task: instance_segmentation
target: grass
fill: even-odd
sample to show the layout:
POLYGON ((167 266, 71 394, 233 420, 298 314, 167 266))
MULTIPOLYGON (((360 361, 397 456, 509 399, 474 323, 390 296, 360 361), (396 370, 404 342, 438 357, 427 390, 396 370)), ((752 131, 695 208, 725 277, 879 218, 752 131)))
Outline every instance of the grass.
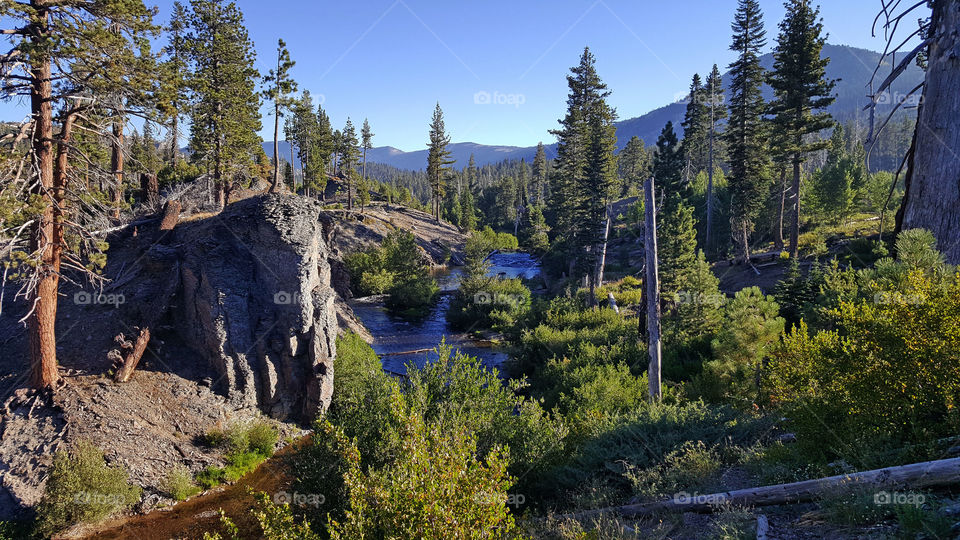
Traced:
POLYGON ((278 433, 274 426, 263 420, 250 423, 233 423, 225 429, 214 429, 204 435, 203 440, 206 445, 224 450, 225 467, 208 467, 196 475, 196 482, 205 489, 210 489, 224 482, 234 482, 250 472, 273 454, 278 438, 278 433))

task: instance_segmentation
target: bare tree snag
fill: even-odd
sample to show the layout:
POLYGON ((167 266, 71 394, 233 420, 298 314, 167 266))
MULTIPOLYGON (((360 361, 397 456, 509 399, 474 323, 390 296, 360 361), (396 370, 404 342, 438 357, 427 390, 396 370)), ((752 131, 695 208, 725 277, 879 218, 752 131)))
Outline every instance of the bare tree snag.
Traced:
POLYGON ((120 215, 120 207, 123 202, 124 159, 123 152, 124 137, 123 134, 123 120, 121 116, 113 125, 113 135, 111 159, 111 164, 115 179, 115 185, 113 189, 113 202, 115 206, 113 210, 113 219, 119 219, 120 215))
MULTIPOLYGON (((150 339, 150 333, 149 328, 145 328, 141 329, 136 342, 132 344, 124 339, 123 334, 117 335, 118 341, 121 341, 121 348, 127 352, 114 377, 114 381, 118 383, 126 382, 130 379, 142 356, 150 339)), ((111 355, 115 358, 118 355, 111 355)))
POLYGON ((167 201, 164 206, 159 231, 172 231, 178 222, 181 209, 181 205, 179 201, 173 200, 171 201, 167 201))
POLYGON ((879 500, 888 494, 882 490, 897 489, 923 489, 960 484, 960 458, 951 458, 828 477, 797 482, 702 495, 678 494, 671 499, 650 503, 634 504, 595 510, 576 514, 577 519, 608 512, 617 512, 626 516, 636 516, 675 512, 698 512, 707 513, 728 505, 763 506, 812 501, 826 494, 838 495, 866 488, 878 490, 875 495, 879 500))
POLYGON ((142 173, 140 179, 143 203, 151 206, 155 205, 159 198, 159 189, 157 175, 150 173, 142 173))
POLYGON ((906 192, 897 222, 897 231, 915 228, 929 229, 938 241, 938 246, 950 263, 960 263, 960 185, 960 97, 960 22, 960 0, 935 0, 932 4, 931 37, 927 54, 928 67, 906 179, 906 192))
POLYGON ((646 277, 645 282, 647 309, 647 322, 648 350, 650 358, 648 372, 649 396, 651 401, 658 401, 662 398, 661 381, 660 307, 660 300, 657 253, 657 244, 654 187, 654 181, 652 177, 645 182, 645 255, 646 277))

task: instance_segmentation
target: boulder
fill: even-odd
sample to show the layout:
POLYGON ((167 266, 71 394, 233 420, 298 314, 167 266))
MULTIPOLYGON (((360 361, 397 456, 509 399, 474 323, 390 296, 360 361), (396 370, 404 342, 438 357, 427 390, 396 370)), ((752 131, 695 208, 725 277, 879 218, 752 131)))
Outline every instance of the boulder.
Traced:
POLYGON ((238 407, 256 406, 276 419, 308 421, 328 407, 333 389, 333 363, 337 325, 334 290, 330 287, 330 267, 320 219, 321 203, 312 199, 273 194, 254 197, 228 205, 223 212, 210 218, 180 224, 175 230, 180 252, 180 287, 172 308, 179 336, 213 366, 219 377, 212 385, 238 407))

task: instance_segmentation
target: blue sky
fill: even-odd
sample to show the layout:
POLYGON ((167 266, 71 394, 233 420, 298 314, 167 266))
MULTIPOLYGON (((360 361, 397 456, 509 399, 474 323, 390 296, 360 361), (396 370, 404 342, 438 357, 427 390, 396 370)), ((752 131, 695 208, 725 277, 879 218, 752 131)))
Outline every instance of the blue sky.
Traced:
MULTIPOLYGON (((596 55, 598 71, 612 91, 611 100, 621 119, 634 117, 674 100, 686 92, 693 72, 705 74, 716 62, 724 72, 733 55, 728 49, 736 0, 595 0, 509 1, 369 0, 350 2, 322 0, 237 0, 258 51, 257 67, 264 73, 275 57, 276 38, 284 38, 297 64, 292 72, 300 87, 321 98, 336 127, 341 127, 349 115, 358 126, 369 117, 376 146, 390 145, 407 151, 425 148, 430 117, 435 102, 441 103, 453 141, 526 146, 553 139, 546 131, 555 127, 563 113, 566 94, 565 74, 576 64, 583 47, 588 44, 596 55)), ((870 38, 870 26, 881 0, 825 0, 821 9, 831 42, 878 50, 883 48, 882 37, 870 38)), ((771 49, 784 8, 781 0, 761 0, 771 49)), ((0 103, 0 119, 18 119, 26 112, 22 105, 0 103)), ((272 138, 273 114, 264 107, 264 139, 272 138)), ((173 1, 158 1, 159 21, 166 21, 173 1)))

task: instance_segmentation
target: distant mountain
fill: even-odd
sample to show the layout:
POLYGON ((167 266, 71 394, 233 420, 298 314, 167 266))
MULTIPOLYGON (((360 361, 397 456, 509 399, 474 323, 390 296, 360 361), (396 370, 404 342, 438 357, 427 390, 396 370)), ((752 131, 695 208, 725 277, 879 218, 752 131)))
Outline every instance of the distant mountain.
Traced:
MULTIPOLYGON (((837 120, 844 123, 857 119, 866 121, 867 113, 861 110, 870 101, 865 97, 868 92, 867 85, 882 55, 877 52, 847 46, 826 44, 822 56, 832 59, 827 68, 827 77, 839 80, 834 90, 838 100, 827 109, 837 120)), ((618 147, 622 148, 632 136, 638 136, 648 145, 653 145, 666 122, 673 121, 679 135, 686 107, 682 100, 661 107, 641 116, 617 122, 618 147)), ((450 144, 449 148, 458 168, 465 167, 472 153, 478 166, 499 162, 506 159, 524 159, 529 162, 533 159, 537 147, 494 146, 466 142, 450 144)), ((427 150, 406 152, 387 146, 374 148, 367 153, 367 161, 382 163, 401 169, 420 170, 426 167, 427 150)), ((885 104, 878 105, 878 118, 882 119, 889 113, 899 96, 904 96, 923 81, 924 73, 915 65, 911 65, 892 86, 885 104)), ((761 56, 761 63, 768 70, 773 68, 773 54, 761 56)), ((878 79, 882 79, 891 70, 890 59, 886 58, 878 79)), ((289 146, 284 140, 280 144, 281 156, 289 156, 289 146)), ((546 147, 548 159, 555 155, 555 143, 546 147)), ((273 143, 264 143, 264 150, 272 157, 273 143)), ((729 89, 730 75, 726 72, 723 77, 725 87, 729 89)), ((765 98, 772 99, 772 89, 765 87, 765 98)), ((701 72, 701 77, 705 79, 707 74, 701 72)))

